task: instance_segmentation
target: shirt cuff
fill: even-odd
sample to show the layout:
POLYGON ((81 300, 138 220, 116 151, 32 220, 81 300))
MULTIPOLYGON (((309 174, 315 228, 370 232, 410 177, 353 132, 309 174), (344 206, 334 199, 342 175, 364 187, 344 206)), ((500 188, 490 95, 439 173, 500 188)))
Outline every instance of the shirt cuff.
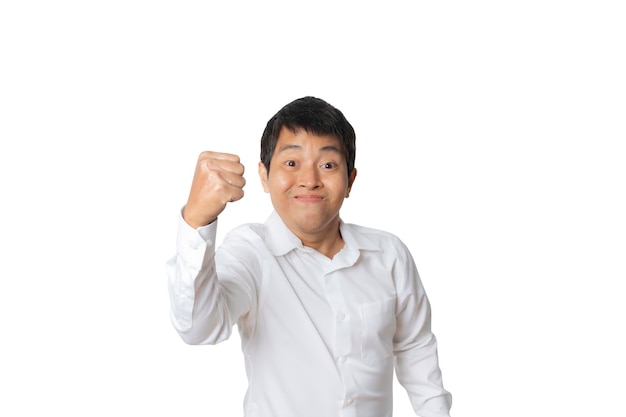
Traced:
POLYGON ((177 237, 177 251, 188 265, 201 265, 205 254, 209 247, 214 247, 216 238, 217 226, 217 220, 206 226, 195 229, 184 221, 181 210, 179 214, 179 221, 177 237))

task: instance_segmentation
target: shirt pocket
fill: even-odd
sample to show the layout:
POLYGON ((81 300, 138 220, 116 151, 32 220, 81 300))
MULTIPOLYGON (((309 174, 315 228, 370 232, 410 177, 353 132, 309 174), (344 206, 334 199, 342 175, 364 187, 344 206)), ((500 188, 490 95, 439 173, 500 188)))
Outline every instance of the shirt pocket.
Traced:
POLYGON ((393 338, 396 330, 395 311, 396 298, 394 297, 387 300, 364 304, 360 305, 361 325, 362 329, 361 346, 361 357, 364 362, 371 365, 377 365, 391 358, 393 354, 393 338))

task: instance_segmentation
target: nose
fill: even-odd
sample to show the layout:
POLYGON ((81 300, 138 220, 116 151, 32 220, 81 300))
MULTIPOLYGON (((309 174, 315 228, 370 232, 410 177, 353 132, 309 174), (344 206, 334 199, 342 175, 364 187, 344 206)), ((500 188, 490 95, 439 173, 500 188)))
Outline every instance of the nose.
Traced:
POLYGON ((299 186, 304 188, 311 189, 315 189, 321 186, 320 176, 316 166, 309 165, 303 165, 300 170, 298 180, 299 186))

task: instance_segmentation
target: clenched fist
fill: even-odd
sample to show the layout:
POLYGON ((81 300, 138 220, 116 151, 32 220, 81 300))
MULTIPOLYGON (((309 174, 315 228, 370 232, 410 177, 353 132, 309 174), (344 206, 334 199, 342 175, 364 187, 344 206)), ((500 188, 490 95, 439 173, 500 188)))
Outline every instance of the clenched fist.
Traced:
POLYGON ((244 173, 244 166, 240 163, 240 159, 237 155, 207 151, 201 153, 198 159, 188 200, 183 210, 183 219, 191 226, 195 228, 207 225, 215 220, 224 209, 227 203, 239 200, 244 196, 243 188, 245 184, 244 173))

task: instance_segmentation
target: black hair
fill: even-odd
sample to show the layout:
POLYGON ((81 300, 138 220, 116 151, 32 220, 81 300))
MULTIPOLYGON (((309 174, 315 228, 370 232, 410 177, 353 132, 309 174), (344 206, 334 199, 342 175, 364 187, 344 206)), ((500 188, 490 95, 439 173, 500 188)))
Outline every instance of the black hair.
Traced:
POLYGON ((347 171, 348 177, 354 168, 356 148, 355 139, 355 132, 352 126, 347 120, 341 111, 323 100, 312 96, 297 99, 286 105, 269 120, 262 135, 260 157, 269 174, 271 159, 280 133, 283 127, 288 129, 295 133, 301 129, 312 135, 322 136, 331 135, 340 140, 347 164, 347 171))

